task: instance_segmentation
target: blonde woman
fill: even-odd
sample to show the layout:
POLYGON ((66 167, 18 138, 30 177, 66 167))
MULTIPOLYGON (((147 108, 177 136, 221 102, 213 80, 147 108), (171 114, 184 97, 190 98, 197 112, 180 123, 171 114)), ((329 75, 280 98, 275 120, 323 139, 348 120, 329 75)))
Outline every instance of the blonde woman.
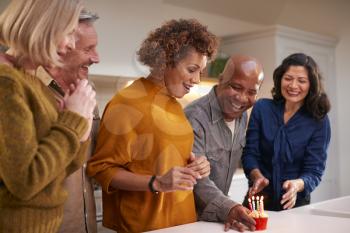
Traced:
POLYGON ((80 12, 82 7, 80 0, 12 0, 0 16, 0 44, 9 48, 6 54, 1 54, 0 75, 0 224, 0 232, 52 233, 57 231, 62 219, 63 207, 67 194, 62 187, 62 180, 82 165, 87 147, 93 109, 95 105, 95 93, 85 81, 77 81, 76 85, 72 85, 69 92, 59 104, 49 89, 36 75, 39 67, 60 66, 60 57, 75 47, 74 31, 77 26, 80 12))

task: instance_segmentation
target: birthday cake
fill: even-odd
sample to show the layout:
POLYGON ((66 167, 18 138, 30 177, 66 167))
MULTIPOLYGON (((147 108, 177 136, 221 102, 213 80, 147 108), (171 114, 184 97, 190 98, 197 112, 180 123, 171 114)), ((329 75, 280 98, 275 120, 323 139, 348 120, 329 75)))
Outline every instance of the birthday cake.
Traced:
POLYGON ((251 211, 249 215, 254 218, 254 219, 256 223, 256 230, 265 230, 267 226, 268 216, 266 212, 264 210, 263 196, 259 197, 260 196, 253 196, 250 198, 248 198, 249 206, 250 211, 251 211))

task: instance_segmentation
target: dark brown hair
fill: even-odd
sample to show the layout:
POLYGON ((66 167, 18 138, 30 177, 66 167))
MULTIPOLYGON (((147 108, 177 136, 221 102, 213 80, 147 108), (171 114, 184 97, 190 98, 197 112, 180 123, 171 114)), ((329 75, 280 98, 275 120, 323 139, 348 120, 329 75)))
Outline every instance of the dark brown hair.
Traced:
POLYGON ((271 92, 274 100, 277 101, 286 101, 282 95, 281 90, 281 81, 283 76, 288 70, 290 66, 302 66, 306 69, 308 73, 308 77, 310 84, 310 88, 303 105, 308 113, 314 118, 318 120, 322 119, 330 110, 330 102, 322 84, 322 77, 318 66, 312 57, 306 55, 302 53, 296 53, 291 55, 284 59, 281 65, 276 68, 273 74, 274 87, 271 92))
POLYGON ((193 49, 199 53, 207 56, 210 61, 216 54, 218 46, 218 40, 216 36, 207 30, 207 28, 194 19, 184 20, 186 19, 180 19, 178 20, 171 20, 165 23, 159 28, 151 32, 147 38, 143 42, 138 52, 140 62, 148 66, 153 70, 162 71, 167 67, 174 67, 182 59, 186 56, 189 50, 193 49))

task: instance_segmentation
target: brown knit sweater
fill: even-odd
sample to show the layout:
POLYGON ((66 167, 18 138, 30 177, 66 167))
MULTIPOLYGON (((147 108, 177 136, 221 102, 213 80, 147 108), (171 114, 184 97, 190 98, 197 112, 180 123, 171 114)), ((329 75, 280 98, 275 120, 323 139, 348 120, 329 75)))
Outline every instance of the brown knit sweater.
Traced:
POLYGON ((0 65, 0 233, 52 233, 57 231, 62 219, 63 205, 68 193, 62 187, 63 180, 83 164, 89 142, 82 143, 78 141, 88 128, 87 121, 79 115, 70 111, 59 112, 56 101, 46 86, 38 79, 6 65, 0 65))

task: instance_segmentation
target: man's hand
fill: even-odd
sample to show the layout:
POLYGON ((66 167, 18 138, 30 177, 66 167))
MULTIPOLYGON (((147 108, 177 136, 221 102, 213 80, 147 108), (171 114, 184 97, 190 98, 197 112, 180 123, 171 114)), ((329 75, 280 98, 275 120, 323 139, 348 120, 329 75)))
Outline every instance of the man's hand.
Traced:
POLYGON ((70 90, 66 92, 66 94, 64 97, 64 105, 62 102, 60 108, 65 108, 80 115, 88 120, 88 128, 85 132, 85 134, 81 137, 80 141, 85 142, 89 138, 92 125, 93 115, 93 111, 96 105, 96 94, 91 85, 89 85, 87 80, 83 80, 77 79, 75 84, 70 84, 70 90))
POLYGON ((242 232, 246 230, 254 231, 255 229, 255 220, 251 217, 249 215, 249 210, 241 205, 235 205, 230 211, 226 220, 225 225, 224 231, 228 231, 229 229, 233 229, 242 232))
POLYGON ((201 178, 209 176, 210 172, 210 164, 206 157, 207 156, 201 155, 203 156, 195 156, 194 153, 191 152, 191 154, 188 163, 186 167, 193 170, 194 172, 198 172, 200 174, 201 178))

